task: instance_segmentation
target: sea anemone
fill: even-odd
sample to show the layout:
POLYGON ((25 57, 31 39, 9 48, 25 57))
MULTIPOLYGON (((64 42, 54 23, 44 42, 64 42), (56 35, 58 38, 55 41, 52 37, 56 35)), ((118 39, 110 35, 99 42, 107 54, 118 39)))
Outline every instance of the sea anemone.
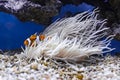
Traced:
POLYGON ((97 17, 98 16, 96 12, 98 11, 94 10, 93 12, 88 12, 88 11, 75 15, 77 16, 61 19, 62 20, 58 20, 47 27, 43 33, 45 35, 45 39, 41 41, 36 41, 35 40, 34 45, 30 46, 26 46, 22 53, 21 54, 25 57, 32 59, 32 58, 36 59, 42 56, 46 56, 51 58, 58 59, 66 60, 79 61, 85 57, 89 57, 91 55, 96 54, 100 54, 108 52, 114 50, 108 46, 110 45, 112 38, 113 40, 113 34, 112 36, 108 36, 106 39, 102 40, 102 38, 106 36, 106 34, 105 32, 108 28, 103 25, 106 23, 106 20, 98 20, 97 17))

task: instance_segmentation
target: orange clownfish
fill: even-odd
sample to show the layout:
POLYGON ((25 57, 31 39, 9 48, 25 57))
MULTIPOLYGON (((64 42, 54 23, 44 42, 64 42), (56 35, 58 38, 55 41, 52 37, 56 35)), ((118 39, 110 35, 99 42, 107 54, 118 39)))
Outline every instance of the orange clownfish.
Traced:
POLYGON ((34 34, 32 35, 24 41, 24 45, 27 46, 34 46, 34 42, 36 42, 36 43, 40 41, 43 41, 45 39, 45 35, 42 34, 38 35, 34 34))

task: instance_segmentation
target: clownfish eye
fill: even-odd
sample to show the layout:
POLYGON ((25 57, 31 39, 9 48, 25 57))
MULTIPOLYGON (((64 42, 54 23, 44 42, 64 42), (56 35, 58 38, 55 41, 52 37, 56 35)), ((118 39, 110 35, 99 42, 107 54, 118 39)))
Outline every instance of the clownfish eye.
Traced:
POLYGON ((40 41, 43 41, 45 39, 45 35, 40 35, 39 37, 40 41))
POLYGON ((25 46, 28 46, 29 43, 28 40, 25 40, 24 43, 25 46))
POLYGON ((35 35, 32 35, 30 36, 30 40, 33 41, 37 38, 37 35, 33 34, 35 35))

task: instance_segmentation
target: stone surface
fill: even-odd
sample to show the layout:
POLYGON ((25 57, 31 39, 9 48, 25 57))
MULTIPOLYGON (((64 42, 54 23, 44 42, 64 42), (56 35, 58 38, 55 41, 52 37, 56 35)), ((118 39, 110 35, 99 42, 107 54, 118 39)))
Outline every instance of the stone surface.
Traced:
POLYGON ((59 12, 57 8, 59 8, 61 6, 61 2, 57 0, 49 0, 49 1, 47 0, 42 3, 41 2, 41 1, 43 2, 42 0, 41 0, 40 1, 40 2, 36 3, 36 2, 34 3, 30 1, 24 0, 1 0, 0 3, 0 11, 2 11, 13 14, 18 17, 21 21, 33 21, 40 24, 46 25, 50 24, 50 19, 54 16, 58 14, 58 12, 59 12))
POLYGON ((120 61, 120 57, 118 56, 113 56, 115 57, 109 56, 104 57, 96 56, 90 56, 87 60, 80 63, 78 63, 73 64, 66 62, 62 61, 58 61, 51 59, 47 57, 41 57, 35 60, 26 59, 25 57, 21 57, 21 54, 16 54, 12 56, 8 55, 1 55, 0 53, 0 73, 3 73, 1 74, 0 75, 0 80, 35 80, 70 80, 120 80, 120 61), (31 65, 34 66, 38 65, 37 66, 37 71, 36 68, 31 68, 31 65), (44 63, 48 63, 48 65, 44 65, 44 63))

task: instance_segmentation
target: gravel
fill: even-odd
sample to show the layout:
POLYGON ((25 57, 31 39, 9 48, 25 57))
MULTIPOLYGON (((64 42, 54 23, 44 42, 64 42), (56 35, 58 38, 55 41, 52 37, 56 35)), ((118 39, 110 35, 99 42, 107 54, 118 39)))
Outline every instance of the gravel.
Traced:
POLYGON ((78 63, 69 63, 64 61, 56 60, 52 59, 48 57, 39 57, 41 58, 34 60, 33 58, 32 60, 30 59, 19 57, 22 55, 20 54, 10 55, 6 55, 0 54, 0 80, 120 80, 120 56, 116 56, 112 57, 112 56, 101 57, 95 56, 91 56, 88 60, 78 63))

